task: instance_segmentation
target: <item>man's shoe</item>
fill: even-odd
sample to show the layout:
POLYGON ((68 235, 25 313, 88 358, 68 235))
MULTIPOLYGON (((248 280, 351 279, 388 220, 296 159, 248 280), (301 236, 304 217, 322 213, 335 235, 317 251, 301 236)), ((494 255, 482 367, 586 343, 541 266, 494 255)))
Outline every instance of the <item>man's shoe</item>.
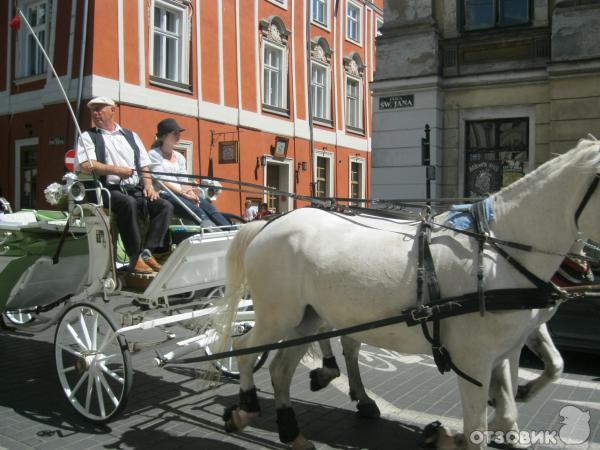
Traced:
POLYGON ((133 273, 146 274, 152 274, 153 270, 151 266, 147 264, 144 261, 141 257, 138 257, 136 261, 133 265, 130 262, 129 268, 129 272, 133 273))
POLYGON ((160 271, 161 267, 162 267, 156 260, 152 255, 144 260, 145 264, 150 267, 150 268, 156 272, 160 271))

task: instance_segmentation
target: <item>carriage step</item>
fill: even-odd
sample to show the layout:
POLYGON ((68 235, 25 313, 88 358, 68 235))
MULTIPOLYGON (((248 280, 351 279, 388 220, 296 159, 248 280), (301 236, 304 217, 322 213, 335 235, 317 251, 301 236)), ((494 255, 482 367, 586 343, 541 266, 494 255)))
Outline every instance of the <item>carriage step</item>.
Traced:
POLYGON ((156 277, 157 273, 146 274, 125 272, 119 274, 124 287, 131 290, 144 291, 154 279, 156 277))

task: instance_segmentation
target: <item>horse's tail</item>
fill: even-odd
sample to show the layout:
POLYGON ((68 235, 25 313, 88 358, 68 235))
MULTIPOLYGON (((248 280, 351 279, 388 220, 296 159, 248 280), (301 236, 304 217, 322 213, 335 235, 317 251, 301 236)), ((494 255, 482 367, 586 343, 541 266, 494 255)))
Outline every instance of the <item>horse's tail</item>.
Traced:
POLYGON ((226 255, 226 275, 225 296, 222 303, 224 309, 213 318, 213 327, 219 334, 219 338, 214 347, 217 352, 229 350, 226 347, 231 336, 232 326, 236 318, 239 303, 243 297, 247 294, 246 271, 244 261, 247 249, 253 240, 266 224, 266 221, 255 221, 244 225, 237 234, 230 246, 226 255))

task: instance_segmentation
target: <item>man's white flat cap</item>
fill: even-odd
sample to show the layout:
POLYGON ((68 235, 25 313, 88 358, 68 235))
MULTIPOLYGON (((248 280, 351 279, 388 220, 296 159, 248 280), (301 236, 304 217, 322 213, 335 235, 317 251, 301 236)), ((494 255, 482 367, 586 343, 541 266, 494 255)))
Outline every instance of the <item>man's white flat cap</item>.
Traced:
POLYGON ((87 107, 90 108, 94 107, 96 105, 104 105, 115 106, 115 102, 111 99, 107 97, 101 96, 99 96, 92 99, 87 103, 87 107))

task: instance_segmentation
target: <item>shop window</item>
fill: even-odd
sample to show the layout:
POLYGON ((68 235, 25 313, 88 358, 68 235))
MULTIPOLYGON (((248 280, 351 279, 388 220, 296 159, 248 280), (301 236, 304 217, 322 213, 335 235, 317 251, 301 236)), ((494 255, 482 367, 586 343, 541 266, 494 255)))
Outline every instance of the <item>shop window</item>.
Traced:
POLYGON ((485 196, 497 191, 522 177, 528 164, 529 146, 529 118, 511 118, 505 119, 470 121, 466 122, 466 147, 465 196, 485 196))

